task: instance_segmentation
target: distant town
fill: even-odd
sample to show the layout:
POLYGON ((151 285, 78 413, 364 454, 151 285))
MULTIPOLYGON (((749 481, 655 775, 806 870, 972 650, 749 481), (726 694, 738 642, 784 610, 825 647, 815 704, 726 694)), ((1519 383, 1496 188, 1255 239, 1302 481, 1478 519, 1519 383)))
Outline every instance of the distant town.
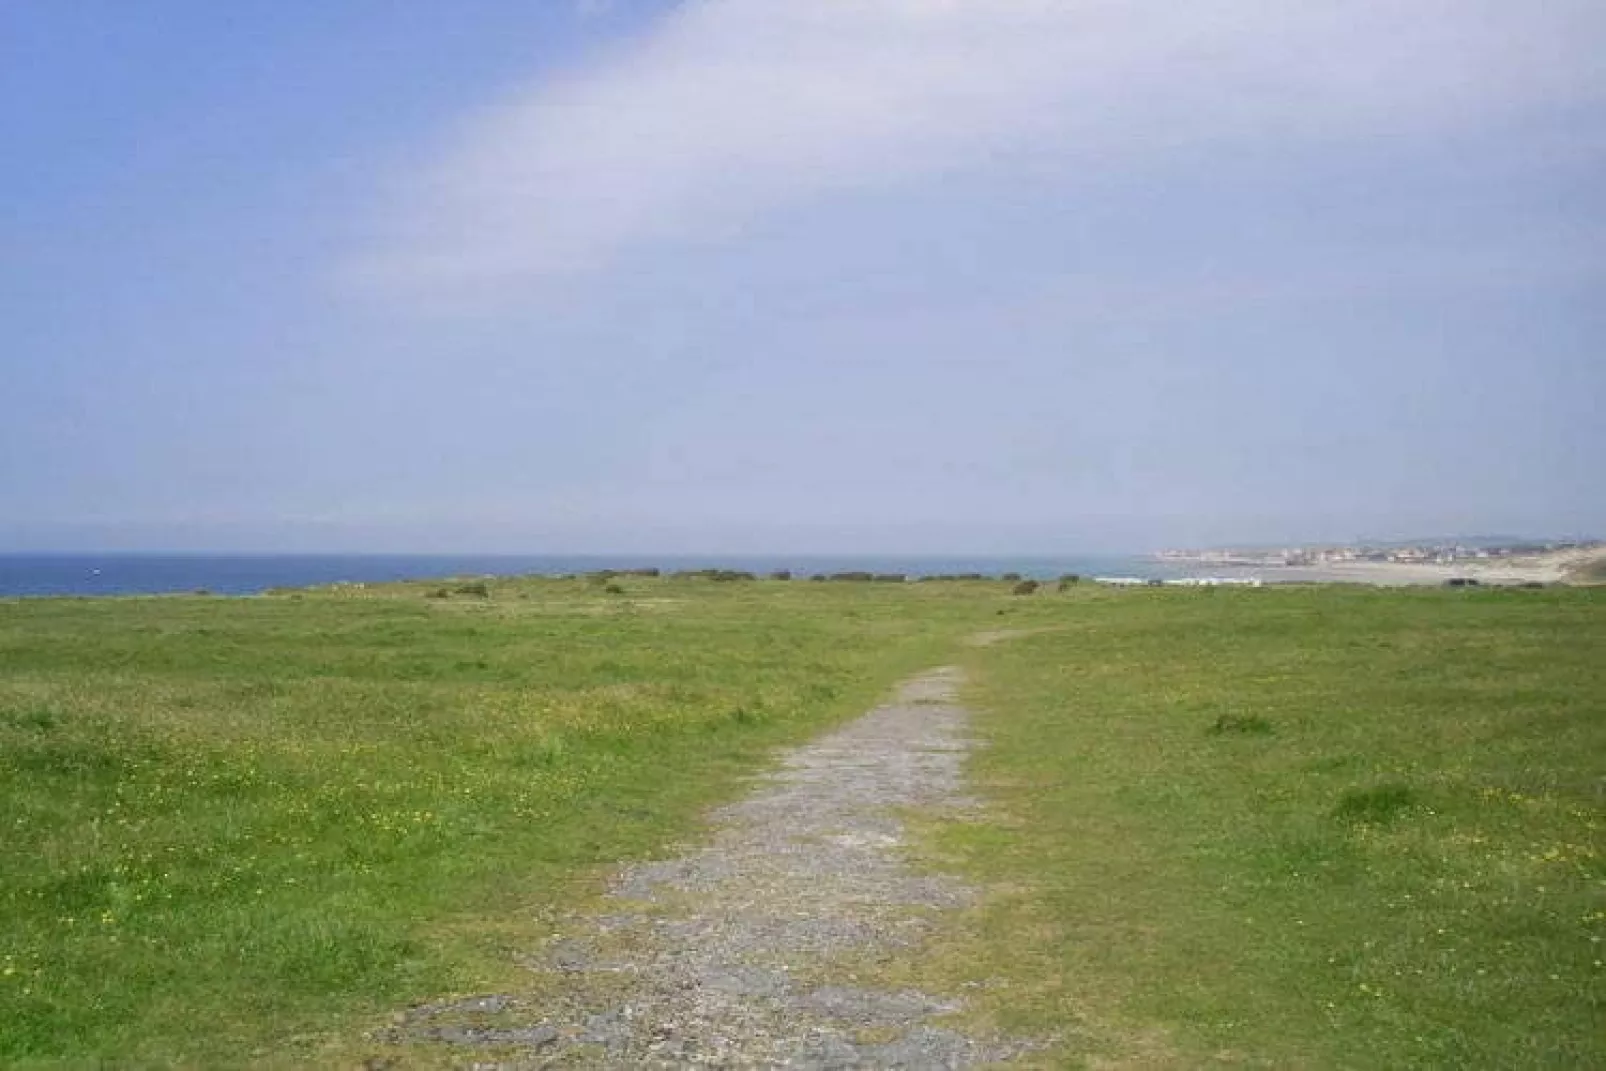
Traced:
POLYGON ((1275 548, 1223 548, 1203 550, 1168 550, 1155 555, 1162 561, 1245 566, 1323 566, 1353 563, 1440 564, 1486 562, 1532 557, 1568 551, 1583 551, 1606 548, 1606 540, 1562 540, 1497 543, 1428 542, 1403 544, 1318 545, 1275 548))

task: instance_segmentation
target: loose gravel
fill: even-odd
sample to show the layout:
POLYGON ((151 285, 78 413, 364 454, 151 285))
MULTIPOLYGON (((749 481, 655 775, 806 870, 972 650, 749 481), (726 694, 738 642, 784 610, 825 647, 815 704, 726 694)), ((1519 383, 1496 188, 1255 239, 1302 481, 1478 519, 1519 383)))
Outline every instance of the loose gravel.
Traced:
POLYGON ((978 892, 956 878, 917 869, 905 858, 906 816, 916 813, 957 818, 980 808, 964 791, 962 763, 973 743, 956 696, 959 671, 944 667, 904 683, 895 699, 835 732, 787 753, 751 796, 714 814, 707 843, 677 858, 628 866, 612 882, 606 912, 571 920, 530 965, 562 980, 539 1006, 519 997, 494 995, 413 1008, 378 1039, 445 1048, 436 1057, 484 1068, 619 1067, 961 1068, 1007 1062, 1031 1046, 1019 1041, 971 1036, 951 1021, 964 1004, 955 995, 861 987, 849 963, 897 953, 913 954, 978 892), (477 1055, 489 1047, 501 1054, 493 1062, 477 1055))

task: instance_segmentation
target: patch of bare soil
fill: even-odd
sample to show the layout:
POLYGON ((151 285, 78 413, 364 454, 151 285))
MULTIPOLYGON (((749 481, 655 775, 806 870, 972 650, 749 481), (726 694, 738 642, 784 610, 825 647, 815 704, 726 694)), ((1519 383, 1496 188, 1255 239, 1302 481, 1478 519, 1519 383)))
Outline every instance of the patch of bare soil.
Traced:
POLYGON ((605 911, 576 919, 530 962, 547 980, 542 1001, 499 995, 414 1008, 379 1038, 408 1047, 432 1046, 431 1059, 487 1067, 624 1067, 961 1068, 1008 1061, 1029 1046, 1006 1039, 970 1036, 949 1020, 963 1004, 954 994, 882 989, 859 983, 847 961, 917 951, 976 891, 953 877, 919 871, 905 858, 905 816, 915 813, 961 815, 978 807, 964 792, 962 764, 970 746, 966 713, 956 702, 957 669, 939 669, 905 683, 896 698, 843 728, 788 753, 751 796, 714 814, 708 842, 678 858, 629 866, 615 877, 605 911))

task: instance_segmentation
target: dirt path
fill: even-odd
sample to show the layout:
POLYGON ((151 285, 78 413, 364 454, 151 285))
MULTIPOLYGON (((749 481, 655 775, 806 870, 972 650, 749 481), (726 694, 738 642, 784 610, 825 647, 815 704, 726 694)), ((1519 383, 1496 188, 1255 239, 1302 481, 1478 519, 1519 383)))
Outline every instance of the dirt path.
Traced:
POLYGON ((439 1058, 489 1067, 784 1066, 798 1068, 956 1068, 1006 1061, 1025 1046, 967 1035, 942 1018, 962 1005, 954 995, 865 987, 852 974, 868 957, 917 947, 975 892, 954 878, 917 871, 904 859, 905 813, 959 814, 978 806, 963 794, 962 763, 970 744, 966 714, 954 700, 959 671, 941 668, 903 684, 897 697, 842 729, 787 753, 751 796, 716 813, 707 845, 678 858, 628 867, 615 878, 604 913, 575 919, 530 965, 558 983, 540 986, 555 996, 539 1001, 498 995, 411 1010, 385 1040, 437 1048, 439 1058))

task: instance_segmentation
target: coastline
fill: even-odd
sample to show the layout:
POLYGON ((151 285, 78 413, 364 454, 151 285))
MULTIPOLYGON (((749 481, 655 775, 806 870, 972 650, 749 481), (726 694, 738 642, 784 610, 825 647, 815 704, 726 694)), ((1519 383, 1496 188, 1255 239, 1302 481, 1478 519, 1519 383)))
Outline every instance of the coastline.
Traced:
POLYGON ((1068 574, 1136 573, 1146 577, 1174 575, 1177 571, 1136 552, 1129 554, 926 555, 773 553, 749 554, 598 553, 594 554, 352 553, 63 552, 57 553, 0 552, 0 598, 142 596, 204 592, 221 596, 252 596, 271 590, 460 577, 585 575, 605 570, 624 571, 653 567, 667 574, 708 569, 733 569, 765 576, 784 570, 798 578, 852 571, 909 576, 981 574, 1000 577, 1011 573, 1044 581, 1068 574))
POLYGON ((1606 561, 1606 547, 1594 546, 1530 555, 1448 562, 1387 562, 1367 561, 1337 562, 1309 565, 1289 565, 1275 562, 1223 561, 1216 556, 1170 554, 1164 559, 1170 564, 1186 566, 1190 571, 1226 577, 1258 577, 1267 583, 1351 583, 1378 586, 1437 586, 1456 579, 1471 579, 1483 585, 1553 584, 1575 582, 1579 572, 1593 563, 1606 561))

